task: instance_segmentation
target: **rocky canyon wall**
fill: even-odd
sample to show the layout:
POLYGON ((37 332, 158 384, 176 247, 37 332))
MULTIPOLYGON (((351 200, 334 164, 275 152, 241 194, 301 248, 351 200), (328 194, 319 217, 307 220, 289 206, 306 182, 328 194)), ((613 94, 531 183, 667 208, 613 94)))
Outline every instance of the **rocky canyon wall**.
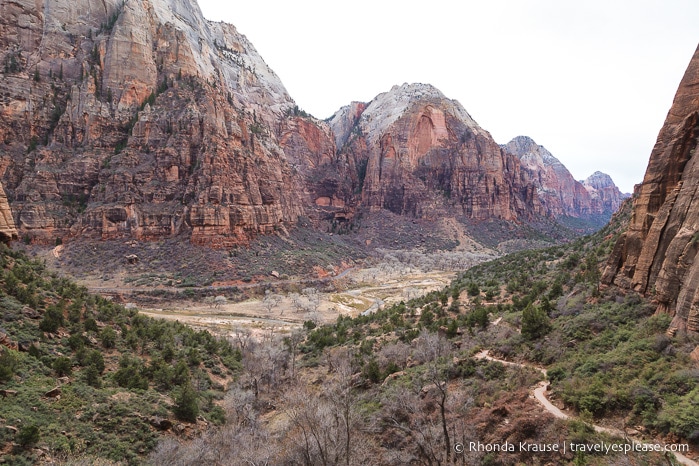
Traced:
POLYGON ((256 235, 285 231, 307 216, 317 225, 329 221, 351 222, 357 212, 382 210, 417 218, 455 217, 475 221, 494 219, 519 222, 595 210, 596 203, 582 200, 587 191, 548 167, 527 167, 519 158, 495 143, 458 102, 446 98, 434 87, 423 84, 397 86, 368 103, 352 103, 324 123, 299 110, 281 82, 250 43, 234 26, 205 20, 196 3, 185 0, 106 0, 99 4, 85 0, 44 2, 0 0, 0 172, 20 235, 47 244, 76 237, 155 239, 179 234, 196 244, 223 248, 247 242, 256 235), (558 201, 549 196, 546 182, 559 187, 558 201))
POLYGON ((17 239, 18 235, 16 230, 12 213, 6 196, 1 184, 0 185, 0 242, 7 243, 17 239))
POLYGON ((51 242, 57 237, 92 235, 103 238, 126 236, 147 239, 187 232, 194 243, 221 246, 245 242, 254 235, 285 228, 304 214, 303 178, 292 168, 278 140, 279 125, 294 106, 284 87, 247 40, 230 25, 205 21, 196 3, 180 0, 108 0, 98 4, 82 0, 73 2, 0 2, 0 158, 0 173, 14 209, 19 230, 37 240, 51 242))
POLYGON ((699 333, 699 261, 695 261, 699 245, 699 159, 697 152, 697 139, 699 135, 699 47, 690 62, 650 157, 649 164, 642 183, 634 192, 633 211, 628 230, 617 242, 603 276, 603 282, 615 284, 654 296, 658 304, 658 311, 670 313, 674 318, 671 325, 671 332, 682 328, 699 333))
POLYGON ((501 149, 493 140, 489 133, 481 128, 458 102, 448 99, 432 86, 423 84, 404 84, 378 96, 368 104, 354 104, 339 111, 330 121, 341 154, 356 171, 353 180, 356 190, 361 192, 361 205, 370 210, 386 209, 400 215, 427 218, 447 215, 479 220, 494 218, 517 221, 526 221, 537 215, 545 215, 534 189, 515 157, 501 149))

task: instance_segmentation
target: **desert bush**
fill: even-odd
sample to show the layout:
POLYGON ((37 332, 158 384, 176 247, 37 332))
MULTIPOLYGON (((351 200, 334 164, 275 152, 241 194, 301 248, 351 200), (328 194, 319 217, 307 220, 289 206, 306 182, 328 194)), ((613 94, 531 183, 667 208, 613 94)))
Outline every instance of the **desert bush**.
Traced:
POLYGON ((58 377, 68 376, 72 374, 72 359, 65 357, 57 357, 53 362, 52 367, 58 377))
POLYGON ((14 351, 5 349, 4 351, 0 352, 0 381, 3 382, 11 380, 15 373, 19 364, 19 359, 17 353, 14 351))

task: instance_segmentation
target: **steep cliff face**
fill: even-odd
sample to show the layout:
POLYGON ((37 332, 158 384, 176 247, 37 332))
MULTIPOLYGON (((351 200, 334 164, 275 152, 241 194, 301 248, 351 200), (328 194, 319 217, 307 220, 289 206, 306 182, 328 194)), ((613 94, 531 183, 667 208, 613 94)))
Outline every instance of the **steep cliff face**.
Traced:
POLYGON ((614 183, 611 177, 604 173, 597 171, 585 180, 581 182, 589 194, 591 199, 591 210, 594 212, 612 214, 618 210, 623 200, 630 196, 622 193, 614 183))
POLYGON ((17 239, 18 237, 10 207, 6 196, 1 184, 0 185, 0 242, 7 243, 17 239))
POLYGON ((583 185, 574 179, 566 167, 545 148, 537 144, 531 138, 524 136, 519 136, 503 146, 506 151, 517 156, 525 169, 531 173, 531 180, 535 184, 540 201, 548 213, 556 217, 562 216, 583 217, 602 212, 593 210, 590 195, 583 185))
POLYGON ((633 213, 628 230, 617 242, 603 276, 603 281, 634 289, 642 293, 653 293, 658 303, 658 311, 674 315, 670 330, 684 329, 699 332, 699 261, 695 261, 699 245, 699 197, 696 190, 699 185, 699 155, 697 151, 697 139, 699 135, 699 51, 698 47, 681 82, 672 106, 652 152, 643 182, 634 193, 633 213))
POLYGON ((526 220, 544 212, 538 202, 537 195, 515 157, 503 151, 493 140, 489 133, 481 128, 458 102, 446 98, 432 86, 420 84, 405 84, 377 97, 367 105, 355 104, 340 110, 330 121, 341 155, 352 169, 351 183, 355 192, 361 192, 361 204, 370 210, 386 209, 397 214, 425 218, 446 214, 474 219, 526 220))
POLYGON ((540 173, 522 166, 520 160, 496 144, 459 103, 446 98, 434 87, 419 84, 398 86, 367 104, 355 102, 340 110, 327 124, 299 111, 282 84, 243 35, 230 25, 205 21, 196 3, 185 0, 106 0, 99 4, 85 0, 44 2, 16 1, 0 3, 0 172, 20 235, 51 244, 58 238, 80 237, 153 239, 182 234, 196 244, 221 247, 248 242, 254 235, 282 231, 304 216, 319 221, 349 222, 359 209, 384 210, 421 219, 443 215, 476 220, 497 219, 522 222, 591 208, 576 200, 587 193, 560 181, 558 200, 549 195, 540 173))
MULTIPOLYGON (((19 230, 37 240, 51 241, 58 236, 93 234, 106 238, 118 236, 153 238, 188 232, 195 243, 222 246, 247 241, 251 236, 284 227, 304 214, 303 178, 289 163, 278 137, 294 106, 284 87, 248 41, 230 25, 205 21, 197 5, 185 0, 107 0, 98 4, 84 0, 45 3, 22 0, 0 4, 0 173, 14 209, 19 230)), ((320 129, 301 124, 287 124, 283 138, 302 140, 320 129)), ((324 133, 326 148, 319 153, 332 153, 332 138, 324 133)))
POLYGON ((536 187, 539 199, 547 213, 555 217, 566 216, 584 219, 594 217, 601 217, 608 221, 612 214, 617 211, 624 197, 609 176, 600 172, 596 172, 583 182, 577 181, 563 164, 545 148, 526 136, 518 136, 502 147, 508 152, 518 157, 524 169, 529 171, 530 178, 536 187))

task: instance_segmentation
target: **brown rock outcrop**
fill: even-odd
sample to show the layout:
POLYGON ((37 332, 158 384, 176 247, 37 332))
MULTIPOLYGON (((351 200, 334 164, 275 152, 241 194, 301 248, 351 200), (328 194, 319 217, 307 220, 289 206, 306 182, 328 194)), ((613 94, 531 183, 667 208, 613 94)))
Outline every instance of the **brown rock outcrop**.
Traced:
POLYGON ((670 331, 681 329, 699 332, 699 261, 695 261, 699 245, 699 196, 696 189, 699 184, 699 156, 696 151, 699 134, 699 51, 698 47, 681 82, 672 106, 652 152, 643 183, 637 187, 634 195, 633 212, 628 230, 616 244, 603 276, 603 281, 634 289, 642 293, 653 294, 658 303, 658 312, 667 312, 674 316, 670 331))
POLYGON ((0 185, 0 242, 7 243, 17 239, 18 237, 9 203, 1 183, 0 185))

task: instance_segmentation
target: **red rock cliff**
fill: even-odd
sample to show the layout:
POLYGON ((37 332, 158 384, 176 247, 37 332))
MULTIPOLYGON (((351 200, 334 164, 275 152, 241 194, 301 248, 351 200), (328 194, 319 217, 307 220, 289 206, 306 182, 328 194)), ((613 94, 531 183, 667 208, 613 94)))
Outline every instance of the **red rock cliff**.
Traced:
POLYGON ((356 191, 361 193, 361 205, 371 210, 387 209, 397 214, 425 218, 446 214, 474 219, 527 220, 538 214, 545 214, 538 202, 536 191, 523 172, 517 158, 502 150, 493 140, 489 133, 480 127, 459 103, 446 98, 432 86, 421 84, 405 84, 377 97, 366 106, 356 104, 343 109, 334 116, 331 122, 341 154, 355 171, 352 180, 356 191))
POLYGON ((628 230, 616 244, 603 277, 603 281, 634 289, 642 293, 653 294, 658 302, 658 311, 674 315, 670 330, 684 329, 699 332, 699 261, 695 260, 699 246, 699 196, 696 191, 699 184, 699 155, 696 150, 699 133, 699 47, 694 55, 682 80, 664 125, 660 132, 643 181, 634 194, 633 211, 628 230))
POLYGON ((0 185, 0 242, 7 243, 17 239, 18 235, 15 226, 11 210, 6 196, 1 184, 0 185))
POLYGON ((590 195, 583 185, 574 179, 566 167, 545 148, 535 143, 530 137, 520 136, 515 138, 503 147, 508 152, 517 156, 525 169, 529 170, 531 179, 536 187, 541 203, 549 214, 555 216, 585 217, 602 212, 593 211, 590 195))
MULTIPOLYGON (((230 25, 205 21, 196 3, 183 0, 108 0, 97 3, 86 0, 46 2, 22 0, 0 4, 0 174, 10 197, 20 233, 50 243, 57 237, 88 234, 104 238, 127 236, 148 239, 186 232, 194 243, 221 246, 248 241, 252 236, 285 227, 304 214, 303 175, 292 168, 279 140, 279 127, 294 106, 285 88, 247 40, 230 25)), ((290 129, 312 134, 314 130, 298 124, 290 129)))

